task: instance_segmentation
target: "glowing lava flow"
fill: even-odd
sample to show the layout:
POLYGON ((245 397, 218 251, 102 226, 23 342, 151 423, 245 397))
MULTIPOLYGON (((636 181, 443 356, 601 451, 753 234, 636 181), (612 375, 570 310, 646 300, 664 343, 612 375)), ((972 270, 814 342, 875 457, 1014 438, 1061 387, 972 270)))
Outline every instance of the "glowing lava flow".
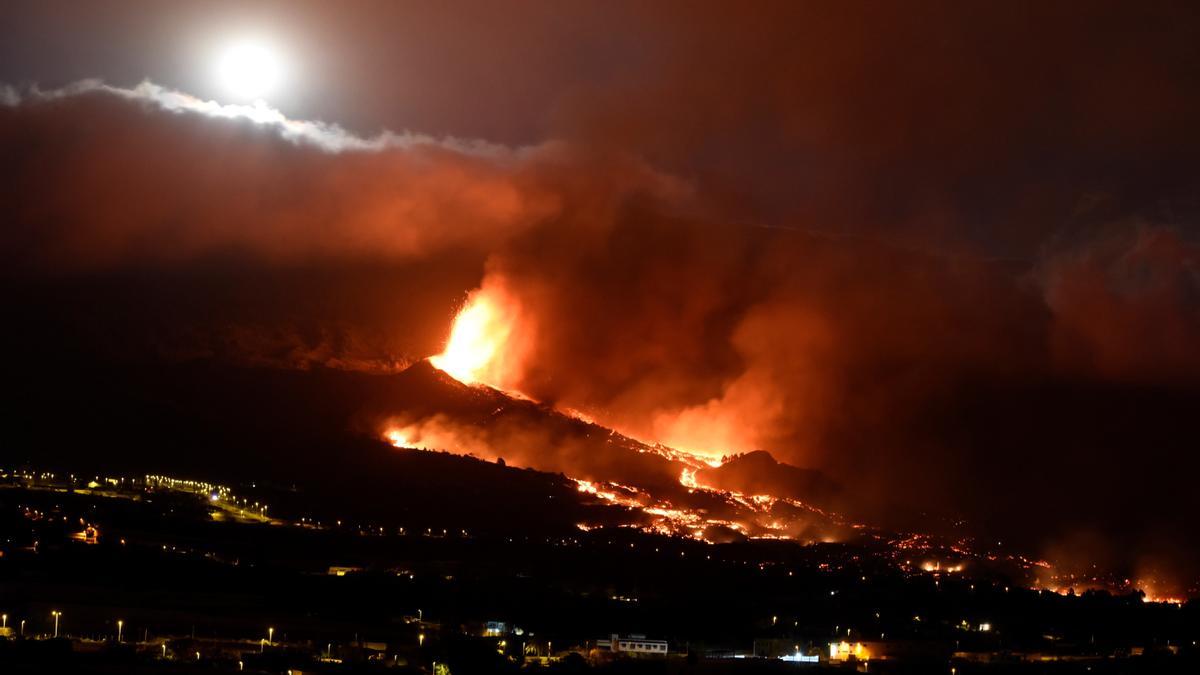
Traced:
MULTIPOLYGON (((1022 586, 1066 595, 1092 588, 1102 588, 1124 594, 1141 589, 1145 602, 1183 604, 1185 598, 1162 593, 1154 579, 1122 580, 1097 576, 1082 577, 1057 573, 1051 563, 996 549, 980 549, 969 539, 950 540, 928 534, 891 532, 847 521, 843 516, 795 499, 764 494, 748 494, 706 486, 697 479, 698 471, 707 464, 695 457, 682 453, 679 481, 687 490, 662 493, 648 488, 606 480, 569 477, 578 491, 595 498, 595 504, 605 504, 619 509, 575 524, 582 532, 611 527, 636 529, 649 534, 685 538, 710 543, 744 540, 791 540, 805 545, 859 540, 869 546, 880 546, 883 557, 905 576, 930 576, 935 579, 999 569, 1022 586)), ((485 440, 466 428, 449 428, 442 422, 426 420, 406 424, 397 420, 381 431, 384 438, 396 448, 411 451, 433 451, 473 457, 483 462, 498 459, 485 440)), ((638 451, 655 454, 669 451, 659 446, 638 451)))

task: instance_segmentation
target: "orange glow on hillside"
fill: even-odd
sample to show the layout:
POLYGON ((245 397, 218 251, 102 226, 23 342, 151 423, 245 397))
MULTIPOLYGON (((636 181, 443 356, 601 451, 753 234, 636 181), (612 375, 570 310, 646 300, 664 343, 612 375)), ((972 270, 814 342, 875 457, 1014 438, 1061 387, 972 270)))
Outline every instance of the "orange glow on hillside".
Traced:
MULTIPOLYGON (((533 348, 535 326, 529 313, 523 311, 522 303, 509 291, 505 279, 497 275, 489 275, 478 289, 472 290, 455 317, 443 351, 429 360, 432 365, 462 383, 486 385, 516 397, 529 398, 519 387, 533 348)), ((596 419, 573 408, 558 408, 561 413, 589 423, 598 423, 654 447, 655 451, 689 464, 699 460, 710 466, 720 466, 725 455, 752 450, 753 446, 746 437, 748 424, 741 416, 723 408, 717 400, 696 407, 658 414, 649 428, 632 429, 614 419, 596 419)))
POLYGON ((510 387, 519 374, 517 370, 523 352, 516 331, 520 311, 517 301, 505 291, 501 282, 490 277, 482 286, 469 294, 466 302, 455 317, 449 338, 442 353, 429 359, 434 366, 466 384, 480 383, 502 389, 510 387))
POLYGON ((408 438, 404 430, 398 429, 389 429, 384 432, 385 439, 393 446, 399 448, 409 448, 411 442, 408 438))
POLYGON ((1143 602, 1148 603, 1163 603, 1177 605, 1182 605, 1186 602, 1182 597, 1159 596, 1155 596, 1147 594, 1143 596, 1143 602))
POLYGON ((703 407, 672 414, 661 414, 657 416, 652 434, 653 442, 667 446, 701 459, 712 466, 720 466, 722 456, 748 452, 755 449, 752 443, 745 439, 747 426, 734 423, 720 414, 703 407))

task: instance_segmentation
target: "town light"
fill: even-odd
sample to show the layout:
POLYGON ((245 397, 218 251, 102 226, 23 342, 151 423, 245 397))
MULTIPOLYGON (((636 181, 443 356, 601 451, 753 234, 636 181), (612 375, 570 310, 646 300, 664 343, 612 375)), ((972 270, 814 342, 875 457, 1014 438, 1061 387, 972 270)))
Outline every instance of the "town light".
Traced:
POLYGON ((118 619, 117 622, 118 631, 117 638, 117 642, 121 642, 122 638, 123 620, 118 619))
POLYGON ((54 630, 53 637, 57 638, 59 635, 59 617, 61 616, 61 612, 54 609, 51 613, 54 619, 54 630))

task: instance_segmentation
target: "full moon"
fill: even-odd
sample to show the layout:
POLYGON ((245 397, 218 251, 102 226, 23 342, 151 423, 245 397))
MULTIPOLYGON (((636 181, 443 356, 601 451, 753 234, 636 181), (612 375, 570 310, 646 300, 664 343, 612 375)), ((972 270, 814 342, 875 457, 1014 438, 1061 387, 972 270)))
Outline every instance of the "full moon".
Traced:
POLYGON ((227 45, 217 59, 217 79, 219 84, 229 95, 242 100, 256 100, 264 98, 277 90, 282 83, 284 72, 282 60, 278 52, 266 42, 250 40, 244 40, 227 45))

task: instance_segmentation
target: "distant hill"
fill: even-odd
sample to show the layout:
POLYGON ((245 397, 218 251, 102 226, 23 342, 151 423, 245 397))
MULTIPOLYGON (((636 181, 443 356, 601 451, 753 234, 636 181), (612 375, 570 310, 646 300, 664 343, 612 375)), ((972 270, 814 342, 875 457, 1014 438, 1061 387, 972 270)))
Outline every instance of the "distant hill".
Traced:
POLYGON ((776 461, 770 453, 762 450, 738 455, 728 460, 719 467, 703 469, 696 473, 696 479, 700 484, 724 490, 729 490, 747 494, 764 494, 795 499, 828 509, 844 496, 842 487, 817 470, 804 469, 776 461))

